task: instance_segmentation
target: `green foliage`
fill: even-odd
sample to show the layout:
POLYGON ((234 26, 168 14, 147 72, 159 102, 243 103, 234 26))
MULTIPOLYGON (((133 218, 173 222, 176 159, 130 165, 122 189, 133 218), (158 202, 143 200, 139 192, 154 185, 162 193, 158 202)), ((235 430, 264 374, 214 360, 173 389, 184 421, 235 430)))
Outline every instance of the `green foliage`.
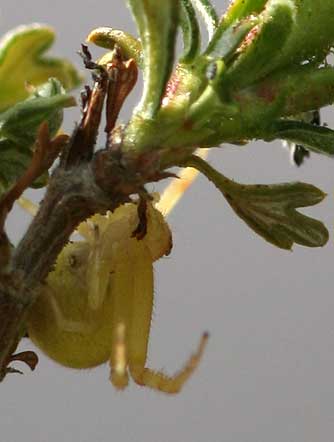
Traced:
MULTIPOLYGON (((119 47, 125 59, 133 58, 143 71, 144 87, 141 100, 124 130, 122 148, 123 152, 160 152, 162 167, 178 164, 184 165, 196 147, 213 147, 224 143, 245 144, 254 138, 269 141, 279 138, 305 146, 309 150, 329 156, 334 156, 334 131, 326 127, 317 127, 302 120, 304 115, 334 101, 334 68, 325 60, 334 42, 334 4, 332 0, 323 0, 317 3, 312 0, 234 0, 220 20, 209 0, 170 0, 158 3, 152 0, 127 0, 139 30, 139 38, 112 28, 99 28, 90 33, 87 40, 110 50, 119 47), (174 69, 177 31, 182 31, 184 49, 174 69), (203 47, 198 16, 203 19, 209 38, 208 44, 203 47)), ((321 223, 297 212, 296 208, 318 203, 325 197, 321 191, 307 184, 297 183, 268 186, 244 186, 227 179, 200 161, 196 166, 216 183, 238 215, 262 237, 281 248, 290 248, 294 242, 312 247, 323 245, 327 240, 327 231, 321 223)), ((0 97, 4 108, 26 93, 24 81, 36 82, 50 74, 49 68, 58 69, 54 74, 68 87, 74 86, 79 79, 69 62, 41 58, 41 54, 51 43, 53 35, 49 28, 38 26, 20 29, 5 39, 0 47, 0 81, 2 74, 5 82, 0 84, 0 97), (13 75, 8 75, 14 61, 24 68, 13 75), (29 52, 25 48, 32 44, 35 49, 29 52), (27 78, 18 77, 23 70, 27 78), (14 90, 11 81, 20 87, 14 90)), ((16 150, 20 164, 25 164, 34 143, 38 126, 47 118, 53 135, 60 126, 62 108, 71 104, 71 99, 61 90, 54 94, 49 90, 46 98, 36 95, 0 114, 0 138, 4 161, 16 150)))
POLYGON ((272 70, 273 57, 280 53, 291 33, 293 26, 293 15, 289 4, 278 2, 274 2, 271 7, 268 6, 263 14, 258 17, 258 23, 249 31, 248 40, 244 41, 240 49, 240 53, 236 55, 235 60, 229 64, 226 74, 226 80, 235 84, 239 87, 244 87, 255 82, 272 70), (271 63, 267 63, 270 58, 271 63))
POLYGON ((196 13, 194 8, 190 0, 181 0, 181 4, 180 23, 182 30, 183 35, 184 51, 180 61, 184 63, 188 63, 192 62, 199 52, 201 43, 200 38, 200 30, 198 22, 196 17, 196 13))
MULTIPOLYGON (((332 0, 241 0, 233 0, 221 20, 208 0, 180 0, 180 26, 183 36, 184 50, 172 74, 176 30, 170 17, 176 17, 177 1, 163 2, 163 9, 154 2, 131 0, 130 6, 136 20, 143 49, 142 56, 130 48, 140 44, 132 37, 127 37, 126 54, 133 53, 144 69, 144 91, 142 101, 125 129, 123 149, 141 151, 164 150, 164 164, 173 164, 173 158, 185 156, 198 147, 213 147, 226 142, 243 145, 254 138, 270 141, 278 138, 302 145, 315 152, 330 156, 334 156, 334 133, 330 128, 316 127, 303 121, 303 114, 334 102, 334 68, 325 61, 334 42, 334 4, 332 0), (209 44, 202 49, 200 30, 195 9, 203 19, 209 33, 209 44)), ((215 183, 225 195, 233 208, 255 231, 280 248, 291 248, 293 242, 311 247, 324 245, 329 233, 320 222, 296 212, 296 208, 320 202, 325 195, 319 190, 303 183, 268 186, 243 186, 228 180, 215 172, 215 183)), ((111 48, 117 39, 110 35, 108 42, 101 45, 111 48)))
MULTIPOLYGON (((37 130, 42 122, 47 121, 51 137, 55 136, 61 125, 63 117, 63 108, 73 106, 75 102, 72 97, 66 94, 65 89, 72 89, 80 83, 81 79, 78 73, 72 64, 66 60, 58 58, 45 57, 44 53, 49 49, 55 38, 54 32, 49 26, 34 24, 33 25, 21 26, 11 31, 0 40, 0 193, 9 188, 25 170, 30 163, 35 145, 37 130)), ((47 177, 46 174, 33 184, 37 187, 45 185, 47 177)))
MULTIPOLYGON (((28 166, 31 160, 38 128, 42 122, 47 121, 51 136, 54 136, 60 128, 63 118, 63 108, 75 105, 75 102, 73 98, 67 94, 59 81, 55 79, 51 78, 48 82, 34 89, 30 97, 23 101, 19 102, 4 112, 0 114, 0 188, 2 192, 12 185, 28 166)), ((33 184, 37 187, 46 185, 46 175, 42 178, 33 184)))
POLYGON ((138 107, 137 111, 142 117, 150 119, 154 117, 160 106, 162 97, 165 91, 166 83, 172 71, 177 28, 179 13, 179 2, 176 0, 165 0, 159 3, 159 8, 155 0, 129 0, 129 5, 137 24, 143 49, 143 54, 144 90, 142 100, 138 107))
POLYGON ((279 138, 303 145, 313 152, 330 156, 334 156, 334 131, 329 129, 326 127, 315 127, 314 125, 306 123, 302 121, 293 121, 285 120, 283 121, 279 121, 273 125, 273 133, 275 138, 279 138))
MULTIPOLYGON (((173 175, 168 170, 174 166, 195 168, 213 182, 236 214, 255 232, 270 243, 288 251, 296 244, 309 247, 322 247, 327 243, 329 234, 323 223, 296 210, 320 203, 326 195, 313 185, 298 182, 268 185, 238 183, 224 176, 195 154, 197 147, 216 147, 227 142, 243 146, 253 139, 285 139, 293 152, 296 146, 295 163, 300 164, 310 151, 334 157, 334 131, 327 127, 319 127, 318 109, 334 102, 334 69, 328 57, 334 44, 334 0, 232 0, 226 13, 220 18, 209 0, 127 0, 138 29, 139 38, 110 27, 98 28, 89 34, 88 41, 113 51, 94 63, 88 50, 83 49, 86 68, 94 70, 94 89, 86 87, 83 97, 83 117, 67 148, 37 217, 12 258, 10 244, 4 229, 4 222, 15 201, 35 179, 34 186, 45 186, 48 171, 68 141, 68 136, 56 136, 63 120, 63 109, 74 104, 74 99, 65 92, 80 83, 79 75, 68 61, 43 56, 54 40, 54 32, 46 26, 34 25, 17 28, 0 40, 0 142, 1 262, 5 300, 3 318, 9 326, 3 327, 3 346, 0 378, 12 370, 6 367, 17 341, 8 311, 20 319, 25 310, 8 308, 7 302, 14 289, 12 282, 20 269, 17 299, 27 294, 26 307, 34 300, 36 286, 47 295, 47 283, 59 287, 52 298, 39 296, 42 301, 42 315, 35 309, 30 317, 29 335, 58 362, 78 368, 93 366, 109 360, 112 368, 111 380, 118 389, 127 385, 128 371, 137 383, 170 393, 177 392, 198 364, 208 336, 203 336, 197 351, 181 371, 172 378, 145 366, 152 306, 153 282, 152 264, 155 259, 144 244, 149 234, 149 196, 144 185, 173 175), (137 80, 137 65, 143 72, 144 86, 141 100, 126 125, 115 126, 121 107, 137 80), (107 207, 116 209, 120 204, 121 215, 97 215, 100 219, 77 227, 85 240, 64 248, 45 285, 41 285, 57 255, 80 220, 107 207), (99 356, 90 351, 81 354, 81 361, 72 360, 79 341, 93 327, 88 345, 101 324, 103 333, 98 337, 99 356), (93 154, 105 102, 107 109, 107 148, 93 154), (86 297, 78 290, 78 303, 63 295, 78 287, 78 280, 83 281, 86 297), (183 50, 177 60, 175 56, 178 31, 182 31, 183 50), (204 22, 209 40, 204 46, 198 17, 204 22), (46 226, 39 245, 35 248, 36 233, 46 226), (134 194, 139 197, 139 205, 126 205, 134 194), (111 310, 105 315, 105 301, 108 297, 111 310), (46 215, 56 216, 49 228, 46 215), (114 290, 105 299, 102 288, 114 290), (141 296, 141 302, 128 301, 137 294, 141 296), (70 343, 67 354, 63 353, 64 342, 70 343), (61 276, 65 269, 69 278, 66 283, 61 276), (103 226, 106 222, 109 226, 103 239, 103 226), (65 298, 64 310, 56 304, 65 298), (96 313, 103 319, 98 325, 96 313), (84 311, 77 306, 83 301, 84 311), (87 312, 93 321, 87 321, 87 312)), ((158 257, 170 251, 171 237, 161 213, 152 207, 156 214, 157 239, 151 238, 156 246, 165 237, 165 246, 158 257)), ((165 207, 175 204, 167 193, 165 207)), ((33 368, 37 362, 26 362, 33 368)))
POLYGON ((312 185, 304 183, 289 183, 270 185, 244 185, 234 182, 218 172, 199 157, 194 156, 186 163, 202 172, 222 193, 237 215, 246 222, 249 227, 266 240, 276 246, 283 249, 291 249, 294 243, 310 247, 321 247, 327 243, 329 234, 325 226, 321 222, 296 211, 296 208, 315 205, 322 201, 326 195, 320 190, 312 185))
POLYGON ((220 27, 222 33, 228 28, 230 28, 232 24, 242 21, 243 19, 252 15, 258 15, 262 11, 266 4, 267 0, 235 0, 230 3, 227 13, 223 17, 222 22, 220 27))
POLYGON ((31 160, 31 153, 30 149, 22 148, 18 145, 11 141, 7 139, 0 139, 0 195, 12 185, 17 180, 31 160))
POLYGON ((127 59, 133 58, 140 67, 144 66, 143 65, 143 58, 142 47, 141 42, 130 34, 123 31, 107 27, 102 27, 94 29, 87 37, 87 42, 93 43, 100 47, 112 50, 114 49, 116 45, 121 49, 123 56, 127 59))
POLYGON ((44 25, 34 24, 35 25, 21 26, 13 30, 4 36, 0 41, 0 111, 3 111, 13 104, 26 98, 29 94, 26 88, 26 83, 31 84, 36 86, 45 82, 51 77, 56 77, 66 89, 71 89, 77 86, 81 80, 79 75, 71 63, 63 59, 53 58, 44 56, 45 51, 49 49, 53 42, 55 37, 54 32, 51 28, 44 25))
POLYGON ((248 33, 258 22, 258 19, 254 17, 253 19, 238 22, 235 26, 229 28, 223 32, 223 26, 221 25, 218 27, 205 52, 206 55, 215 59, 222 58, 226 62, 233 58, 237 49, 248 33))
POLYGON ((59 129, 63 118, 62 108, 73 106, 76 102, 71 96, 67 94, 61 84, 57 79, 51 78, 48 82, 36 88, 26 100, 19 102, 4 112, 0 114, 0 137, 8 139, 25 147, 30 146, 35 141, 38 128, 42 122, 47 121, 51 135, 54 136, 59 129))
POLYGON ((206 27, 208 33, 209 39, 211 39, 218 25, 219 19, 217 13, 214 8, 210 1, 211 0, 192 0, 195 6, 202 17, 206 27))
MULTIPOLYGON (((140 108, 153 105, 154 114, 134 114, 125 132, 124 150, 176 149, 203 146, 209 147, 228 142, 237 143, 255 138, 269 140, 276 136, 269 131, 273 128, 273 122, 329 104, 334 98, 333 79, 334 67, 324 65, 325 59, 334 40, 334 8, 332 0, 325 0, 316 5, 308 0, 276 0, 234 1, 220 21, 207 1, 181 0, 180 25, 183 31, 184 51, 174 72, 170 74, 175 44, 157 45, 153 25, 142 18, 151 11, 144 1, 146 9, 135 2, 132 8, 137 11, 140 36, 145 35, 153 46, 147 46, 155 57, 151 59, 143 52, 146 65, 144 69, 144 93, 140 108), (201 52, 199 29, 195 12, 195 7, 204 16, 211 38, 207 47, 201 52), (233 116, 225 112, 233 109, 233 116), (159 82, 159 87, 154 86, 155 80, 159 82), (155 100, 150 99, 151 90, 155 100), (327 24, 323 30, 323 20, 327 24), (166 98, 161 100, 163 92, 166 98), (311 29, 310 36, 306 30, 311 29), (157 74, 159 79, 153 80, 157 74)), ((159 30, 175 40, 175 29, 168 29, 169 18, 159 30)), ((157 10, 152 3, 152 12, 157 10)))

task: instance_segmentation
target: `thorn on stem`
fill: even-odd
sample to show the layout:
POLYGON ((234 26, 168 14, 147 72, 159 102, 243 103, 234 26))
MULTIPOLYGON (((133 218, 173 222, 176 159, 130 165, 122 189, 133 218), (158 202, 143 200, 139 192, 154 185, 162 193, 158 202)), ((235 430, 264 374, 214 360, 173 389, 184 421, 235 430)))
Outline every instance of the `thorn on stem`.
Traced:
MULTIPOLYGON (((32 370, 30 371, 34 371, 38 363, 38 357, 36 353, 32 351, 25 351, 12 355, 10 358, 8 362, 9 363, 17 361, 23 362, 25 364, 32 370)), ((23 374, 21 371, 11 367, 7 367, 7 373, 14 373, 23 374)))

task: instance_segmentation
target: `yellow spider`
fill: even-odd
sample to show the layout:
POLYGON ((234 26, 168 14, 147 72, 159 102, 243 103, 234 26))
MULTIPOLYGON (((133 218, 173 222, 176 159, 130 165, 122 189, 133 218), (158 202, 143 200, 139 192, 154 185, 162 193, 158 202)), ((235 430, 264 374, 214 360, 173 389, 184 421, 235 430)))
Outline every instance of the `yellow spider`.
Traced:
MULTIPOLYGON (((131 203, 121 206, 115 212, 94 216, 79 226, 77 232, 82 236, 83 240, 72 242, 65 247, 58 258, 54 269, 49 275, 41 293, 28 316, 27 327, 30 339, 48 356, 62 365, 74 368, 87 368, 97 366, 109 361, 111 369, 110 379, 115 388, 122 389, 127 386, 130 375, 135 382, 166 393, 177 393, 198 365, 209 335, 204 334, 197 350, 177 374, 170 376, 146 367, 146 363, 154 294, 153 279, 153 262, 170 252, 172 244, 171 232, 162 214, 167 215, 196 176, 195 169, 185 169, 178 180, 174 180, 163 194, 159 202, 147 205, 147 235, 141 240, 131 237, 138 224, 137 204, 131 203)), ((29 201, 21 199, 21 205, 31 212, 36 210, 29 201)))

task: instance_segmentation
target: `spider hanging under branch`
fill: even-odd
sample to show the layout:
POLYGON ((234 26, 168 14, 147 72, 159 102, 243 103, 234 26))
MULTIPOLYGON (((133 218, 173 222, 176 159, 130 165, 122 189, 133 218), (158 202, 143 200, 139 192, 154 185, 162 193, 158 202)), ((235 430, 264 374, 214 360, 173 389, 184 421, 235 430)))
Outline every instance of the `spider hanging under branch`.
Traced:
MULTIPOLYGON (((131 203, 121 206, 113 213, 108 213, 104 216, 98 214, 80 225, 77 230, 83 239, 69 243, 59 256, 54 269, 49 275, 36 302, 28 315, 27 326, 29 337, 45 354, 62 365, 74 368, 88 368, 109 362, 111 369, 110 380, 116 388, 121 389, 128 385, 129 374, 136 383, 167 393, 177 393, 199 364, 209 334, 204 333, 197 350, 188 360, 183 368, 173 377, 146 367, 147 354, 154 298, 153 263, 161 257, 170 253, 172 245, 171 231, 162 214, 167 215, 196 176, 197 172, 189 167, 183 171, 179 179, 174 179, 157 203, 148 203, 146 209, 147 231, 145 236, 139 240, 132 235, 138 224, 137 204, 131 203)), ((25 209, 34 214, 37 208, 29 201, 21 198, 20 203, 25 209)), ((200 155, 205 155, 207 151, 203 150, 200 155)))

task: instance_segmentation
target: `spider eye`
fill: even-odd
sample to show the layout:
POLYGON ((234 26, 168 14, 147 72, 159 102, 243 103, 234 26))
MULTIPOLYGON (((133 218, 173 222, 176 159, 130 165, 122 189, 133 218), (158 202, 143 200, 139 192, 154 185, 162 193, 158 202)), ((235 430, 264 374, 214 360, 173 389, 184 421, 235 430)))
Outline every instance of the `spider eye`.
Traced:
POLYGON ((73 269, 77 267, 78 262, 76 256, 74 254, 70 254, 68 258, 68 262, 69 266, 73 269))

